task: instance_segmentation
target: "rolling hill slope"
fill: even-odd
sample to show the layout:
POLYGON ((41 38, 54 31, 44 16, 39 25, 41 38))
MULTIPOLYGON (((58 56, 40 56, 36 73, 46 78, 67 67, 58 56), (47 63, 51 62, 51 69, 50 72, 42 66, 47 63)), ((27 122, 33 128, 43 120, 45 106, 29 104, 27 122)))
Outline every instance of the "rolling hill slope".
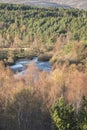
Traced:
POLYGON ((1 3, 11 3, 22 4, 26 4, 36 6, 40 6, 45 7, 49 6, 54 7, 59 7, 63 6, 67 7, 65 5, 77 8, 82 9, 86 9, 87 11, 87 0, 0 0, 1 3))
MULTIPOLYGON (((56 2, 48 0, 0 0, 1 3, 7 3, 20 4, 24 4, 34 6, 47 7, 63 7, 64 6, 62 3, 62 5, 56 2)), ((65 7, 67 7, 66 5, 65 7)))
POLYGON ((86 9, 87 11, 87 0, 51 0, 57 3, 62 4, 68 5, 74 7, 81 9, 86 9))

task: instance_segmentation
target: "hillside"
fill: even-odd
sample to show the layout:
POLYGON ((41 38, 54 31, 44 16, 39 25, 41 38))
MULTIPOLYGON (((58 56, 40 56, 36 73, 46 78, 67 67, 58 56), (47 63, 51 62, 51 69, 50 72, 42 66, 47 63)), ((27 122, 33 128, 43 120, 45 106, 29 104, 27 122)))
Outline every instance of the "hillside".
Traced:
MULTIPOLYGON (((11 58, 13 62, 17 57, 31 57, 39 55, 42 53, 50 52, 57 44, 55 43, 61 43, 57 48, 61 48, 62 44, 62 54, 60 54, 60 59, 54 54, 52 54, 56 56, 52 58, 52 63, 56 61, 62 61, 62 59, 64 63, 67 59, 70 64, 74 62, 79 63, 85 62, 86 65, 86 61, 87 51, 85 46, 87 45, 87 11, 70 8, 66 9, 60 8, 55 9, 47 8, 40 8, 27 6, 21 5, 4 4, 0 4, 0 48, 22 48, 22 50, 23 51, 19 52, 16 50, 18 52, 11 52, 11 54, 9 50, 7 55, 4 51, 4 55, 1 50, 0 57, 0 59, 5 59, 5 62, 9 61, 11 58), (30 49, 25 52, 23 49, 24 48, 28 48, 30 49), (77 42, 75 46, 74 41, 80 42, 78 46, 77 42), (58 41, 59 37, 60 39, 61 37, 62 43, 58 41), (66 46, 63 45, 63 40, 65 43, 66 46), (77 46, 79 47, 78 51, 76 50, 77 46), (31 52, 30 50, 31 47, 31 52)), ((46 59, 48 59, 48 55, 47 54, 46 59)), ((59 49, 58 52, 59 54, 59 49)))
POLYGON ((70 1, 66 0, 17 0, 19 1, 15 0, 0 0, 0 2, 7 3, 13 3, 20 4, 18 3, 22 4, 26 4, 36 6, 42 6, 46 7, 49 6, 53 7, 57 7, 66 6, 64 7, 69 6, 81 9, 86 9, 87 11, 87 0, 68 0, 70 1))
POLYGON ((52 1, 60 4, 67 5, 73 7, 75 7, 81 9, 86 9, 87 11, 87 0, 52 0, 52 1))
MULTIPOLYGON (((61 5, 55 2, 48 0, 21 0, 17 1, 17 0, 12 1, 14 0, 10 0, 4 1, 6 0, 0 0, 1 3, 9 3, 18 4, 22 4, 34 6, 45 7, 63 7, 65 5, 61 5)), ((66 5, 65 7, 67 7, 66 5)))
POLYGON ((34 7, 26 5, 12 4, 4 4, 0 4, 0 130, 87 130, 87 11, 73 8, 44 8, 34 7), (45 68, 45 64, 49 67, 47 63, 51 64, 49 70, 39 70, 36 65, 40 66, 45 68), (12 71, 12 66, 14 67, 14 71, 12 71), (32 64, 31 61, 36 61, 32 64), (18 67, 20 69, 16 71, 18 67))

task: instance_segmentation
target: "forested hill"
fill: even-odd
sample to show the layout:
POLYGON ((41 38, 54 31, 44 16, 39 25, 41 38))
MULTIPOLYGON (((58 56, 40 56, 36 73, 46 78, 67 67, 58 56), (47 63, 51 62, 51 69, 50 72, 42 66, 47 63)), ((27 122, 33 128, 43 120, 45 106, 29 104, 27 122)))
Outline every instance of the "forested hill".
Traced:
POLYGON ((30 45, 36 39, 40 40, 40 43, 51 44, 51 45, 56 42, 57 38, 62 34, 64 34, 66 37, 68 33, 69 34, 71 35, 71 39, 74 40, 87 40, 87 11, 83 11, 76 9, 71 8, 67 9, 59 8, 61 9, 49 9, 39 8, 27 6, 20 5, 4 4, 0 4, 0 47, 6 47, 15 46, 26 47, 30 45))
MULTIPOLYGON (((87 130, 87 11, 70 8, 66 9, 60 8, 40 8, 21 5, 5 4, 0 4, 0 61, 1 59, 0 66, 0 130, 87 130), (34 59, 37 65, 39 66, 38 62, 41 64, 41 68, 44 67, 44 62, 39 62, 40 61, 46 61, 50 60, 52 71, 39 71, 35 65, 31 63, 30 59, 32 59, 37 56, 39 61, 34 59), (14 69, 19 68, 19 71, 22 71, 24 73, 13 74, 8 65, 13 65, 14 69), (19 65, 17 61, 20 57, 22 60, 19 60, 19 65), (27 58, 25 60, 22 58, 27 58)), ((49 66, 48 61, 45 65, 49 66)))

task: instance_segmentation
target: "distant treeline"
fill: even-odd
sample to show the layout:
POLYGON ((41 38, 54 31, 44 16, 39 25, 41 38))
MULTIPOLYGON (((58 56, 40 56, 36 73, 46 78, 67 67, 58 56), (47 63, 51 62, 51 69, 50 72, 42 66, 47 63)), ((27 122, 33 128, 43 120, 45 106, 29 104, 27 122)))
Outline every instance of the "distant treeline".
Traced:
POLYGON ((0 4, 0 47, 26 47, 24 46, 29 47, 34 41, 38 39, 42 46, 43 45, 49 45, 47 44, 53 45, 53 43, 55 43, 57 39, 60 35, 64 35, 66 38, 67 34, 71 39, 72 40, 87 40, 87 11, 83 10, 80 10, 72 8, 65 9, 61 8, 41 8, 33 7, 22 5, 4 4, 0 4))

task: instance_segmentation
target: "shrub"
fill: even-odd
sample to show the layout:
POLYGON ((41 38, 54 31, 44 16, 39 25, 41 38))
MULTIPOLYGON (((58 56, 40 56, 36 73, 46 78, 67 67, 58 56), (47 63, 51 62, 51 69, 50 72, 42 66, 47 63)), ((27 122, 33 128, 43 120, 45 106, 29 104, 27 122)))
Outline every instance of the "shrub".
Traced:
POLYGON ((51 115, 53 122, 54 130, 55 128, 55 127, 59 130, 76 130, 76 124, 75 111, 74 107, 71 105, 66 105, 63 98, 61 97, 56 104, 52 107, 51 114, 51 115))

